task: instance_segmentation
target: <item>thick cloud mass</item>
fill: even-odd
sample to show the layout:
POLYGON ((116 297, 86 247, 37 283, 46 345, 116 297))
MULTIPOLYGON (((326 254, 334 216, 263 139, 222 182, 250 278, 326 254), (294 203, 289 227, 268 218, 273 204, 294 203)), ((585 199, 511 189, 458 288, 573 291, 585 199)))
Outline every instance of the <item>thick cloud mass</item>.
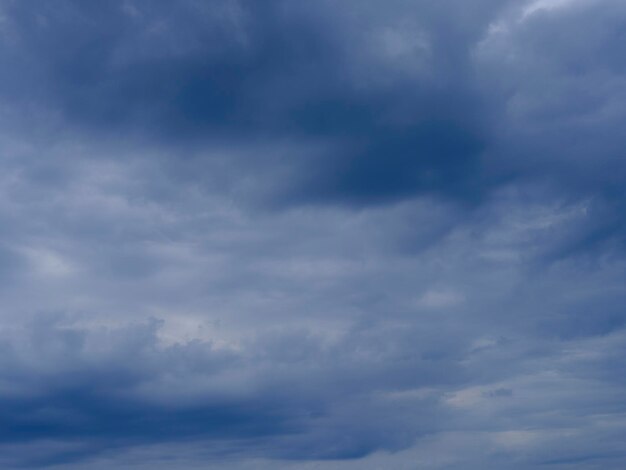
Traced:
POLYGON ((0 0, 0 464, 1 468, 120 469, 448 469, 624 469, 626 430, 626 190, 626 57, 621 52, 626 34, 626 4, 616 0, 459 0, 321 1, 0 0))

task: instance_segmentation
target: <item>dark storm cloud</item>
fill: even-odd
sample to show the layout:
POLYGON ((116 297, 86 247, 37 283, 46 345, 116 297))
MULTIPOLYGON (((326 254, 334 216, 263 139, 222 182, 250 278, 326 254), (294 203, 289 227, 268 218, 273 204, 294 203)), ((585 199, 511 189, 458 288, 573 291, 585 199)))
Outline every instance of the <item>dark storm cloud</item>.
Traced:
MULTIPOLYGON (((166 144, 188 146, 191 141, 205 150, 177 152, 176 159, 195 153, 191 174, 201 180, 214 172, 214 145, 250 145, 234 164, 233 172, 240 175, 260 166, 284 166, 289 179, 275 186, 273 199, 287 205, 296 201, 341 201, 358 204, 388 201, 429 192, 469 203, 480 201, 492 187, 514 178, 549 177, 577 194, 603 195, 615 215, 623 208, 624 165, 620 163, 622 111, 615 99, 623 93, 622 68, 618 48, 624 8, 617 2, 580 2, 568 7, 515 7, 504 1, 481 1, 474 4, 393 1, 383 8, 374 2, 306 5, 294 2, 195 2, 82 2, 65 0, 55 5, 33 1, 3 3, 4 98, 18 107, 34 103, 64 115, 72 124, 114 136, 146 133, 166 144), (324 142, 324 151, 290 150, 277 160, 274 149, 265 152, 254 149, 266 141, 301 141, 305 147, 324 142)), ((580 243, 603 237, 622 226, 618 219, 603 219, 580 243)))
MULTIPOLYGON (((363 203, 384 201, 426 192, 474 201, 491 182, 483 179, 479 159, 490 139, 488 128, 489 113, 472 79, 469 48, 498 10, 498 2, 482 2, 475 7, 485 14, 458 18, 425 1, 406 16, 408 5, 394 1, 384 11, 370 2, 338 7, 322 2, 316 6, 277 1, 255 2, 182 2, 175 7, 166 2, 77 2, 68 0, 54 5, 42 2, 7 2, 5 8, 9 45, 9 80, 17 89, 10 88, 11 99, 21 103, 35 100, 59 111, 75 125, 115 134, 131 129, 148 132, 170 144, 208 139, 247 140, 253 142, 260 138, 317 140, 332 143, 334 151, 312 156, 293 151, 287 158, 297 169, 281 198, 336 201, 363 203), (380 14, 384 19, 381 25, 371 16, 380 14), (416 61, 403 70, 403 62, 416 61), (19 88, 22 79, 29 85, 19 88)), ((272 160, 251 150, 240 166, 245 168, 252 159, 271 165, 272 160)))
MULTIPOLYGON (((199 341, 162 348, 156 336, 157 324, 138 325, 121 329, 99 328, 92 331, 62 325, 63 317, 51 318, 37 324, 7 331, 2 339, 2 382, 12 386, 2 392, 2 443, 15 445, 30 443, 36 451, 46 439, 79 444, 77 453, 63 447, 38 450, 33 457, 21 456, 14 462, 34 467, 72 461, 113 449, 158 442, 202 441, 213 444, 215 454, 242 452, 241 443, 247 441, 248 453, 291 459, 357 458, 381 448, 404 448, 415 435, 433 428, 434 420, 417 425, 408 422, 394 404, 376 399, 376 393, 411 386, 418 382, 449 382, 430 358, 425 360, 418 374, 406 360, 388 370, 381 361, 382 357, 374 358, 368 371, 365 361, 352 351, 350 344, 323 345, 318 339, 307 334, 279 334, 258 340, 243 353, 216 349, 209 343, 199 341)), ((433 413, 426 408, 434 404, 431 398, 411 403, 422 408, 422 420, 433 413)), ((365 347, 367 339, 356 335, 349 340, 365 347)))

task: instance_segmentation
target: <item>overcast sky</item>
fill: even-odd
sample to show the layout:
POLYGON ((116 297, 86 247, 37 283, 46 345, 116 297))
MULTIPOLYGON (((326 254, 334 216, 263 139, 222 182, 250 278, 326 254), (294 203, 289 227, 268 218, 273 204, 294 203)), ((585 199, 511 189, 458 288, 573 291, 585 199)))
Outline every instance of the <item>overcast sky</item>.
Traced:
POLYGON ((232 469, 425 470, 626 469, 626 1, 613 0, 0 0, 0 465, 3 469, 134 470, 232 469))

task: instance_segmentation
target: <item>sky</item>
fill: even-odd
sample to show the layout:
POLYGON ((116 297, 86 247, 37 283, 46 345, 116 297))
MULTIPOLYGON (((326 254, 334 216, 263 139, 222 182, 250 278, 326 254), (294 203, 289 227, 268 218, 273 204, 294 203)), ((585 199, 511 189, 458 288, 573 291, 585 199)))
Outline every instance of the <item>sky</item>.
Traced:
POLYGON ((242 470, 371 470, 626 469, 626 107, 626 2, 619 0, 65 0, 0 0, 0 465, 3 469, 242 470))

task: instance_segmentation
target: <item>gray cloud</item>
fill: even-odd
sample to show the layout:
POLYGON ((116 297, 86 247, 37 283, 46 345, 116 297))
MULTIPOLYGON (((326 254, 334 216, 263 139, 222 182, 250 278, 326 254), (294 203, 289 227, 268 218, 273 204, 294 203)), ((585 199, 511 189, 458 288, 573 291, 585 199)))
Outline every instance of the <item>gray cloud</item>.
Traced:
POLYGON ((57 3, 0 1, 0 19, 0 296, 0 462, 4 468, 350 468, 622 468, 624 463, 624 286, 622 122, 623 61, 619 52, 625 9, 614 1, 462 2, 299 2, 77 2, 68 0, 57 3))

